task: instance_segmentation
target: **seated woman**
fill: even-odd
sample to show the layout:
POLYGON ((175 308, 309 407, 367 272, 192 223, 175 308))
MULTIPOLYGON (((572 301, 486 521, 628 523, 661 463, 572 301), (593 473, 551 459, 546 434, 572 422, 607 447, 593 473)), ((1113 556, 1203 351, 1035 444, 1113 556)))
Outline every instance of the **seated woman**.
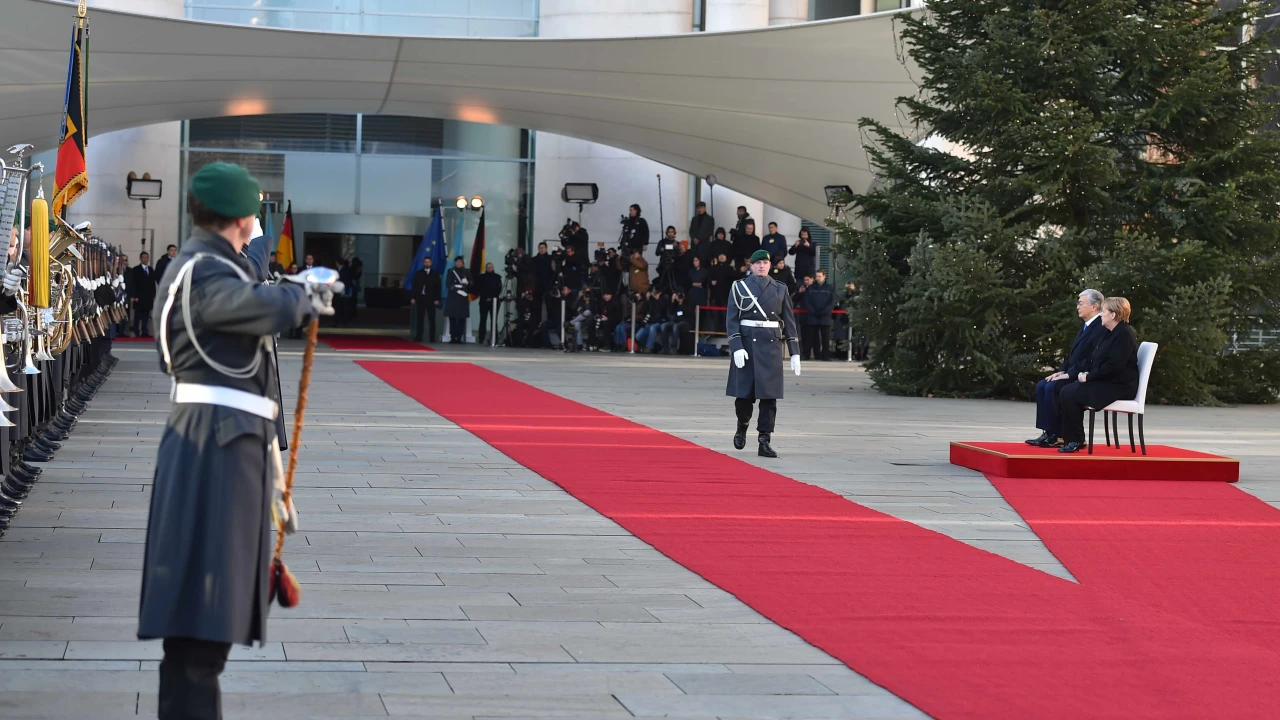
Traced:
POLYGON ((1085 447, 1086 438, 1083 429, 1084 410, 1089 407, 1100 410, 1117 400, 1134 398, 1137 392, 1139 374, 1137 360, 1138 343, 1135 332, 1128 323, 1131 311, 1130 303, 1123 296, 1103 299, 1101 321, 1107 333, 1098 343, 1088 363, 1088 371, 1078 373, 1077 382, 1063 388, 1060 395, 1061 429, 1065 444, 1058 452, 1073 453, 1085 447))

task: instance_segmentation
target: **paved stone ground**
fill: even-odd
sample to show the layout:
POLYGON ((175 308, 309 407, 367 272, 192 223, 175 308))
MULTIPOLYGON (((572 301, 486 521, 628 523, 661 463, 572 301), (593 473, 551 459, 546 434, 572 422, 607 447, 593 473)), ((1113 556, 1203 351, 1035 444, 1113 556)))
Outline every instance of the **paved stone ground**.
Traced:
MULTIPOLYGON (((236 648, 223 680, 227 717, 615 718, 923 718, 923 714, 661 555, 548 482, 365 373, 350 360, 388 356, 325 352, 317 360, 299 477, 303 532, 287 545, 288 561, 306 587, 301 607, 272 614, 265 648, 236 648)), ((167 385, 149 348, 121 344, 119 366, 0 544, 0 718, 80 718, 155 717, 158 645, 134 640, 140 565, 155 447, 167 412, 167 385)), ((947 440, 1029 438, 1032 407, 1022 403, 891 398, 874 393, 857 365, 808 362, 803 379, 789 378, 774 445, 784 456, 768 468, 1061 577, 1071 577, 984 478, 947 463, 947 440)), ((730 453, 731 404, 723 395, 724 361, 453 348, 418 360, 427 383, 435 361, 466 360, 595 407, 730 453)), ((1280 406, 1225 409, 1152 408, 1148 438, 1241 457, 1244 490, 1280 505, 1280 406)), ((299 344, 284 354, 286 380, 298 377, 299 344)))

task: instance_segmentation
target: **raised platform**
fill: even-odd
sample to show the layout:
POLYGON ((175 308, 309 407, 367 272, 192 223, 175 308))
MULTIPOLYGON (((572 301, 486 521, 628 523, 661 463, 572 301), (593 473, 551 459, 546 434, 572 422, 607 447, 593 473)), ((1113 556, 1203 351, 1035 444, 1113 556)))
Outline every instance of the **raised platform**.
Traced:
POLYGON ((1132 453, 1127 445, 1120 449, 1096 444, 1092 456, 1085 451, 1072 454, 1062 454, 1053 449, 1036 448, 1022 443, 990 442, 951 442, 950 447, 950 463, 993 475, 1016 478, 1086 479, 1113 480, 1174 480, 1236 482, 1239 478, 1239 463, 1237 459, 1162 445, 1147 445, 1148 455, 1132 453))

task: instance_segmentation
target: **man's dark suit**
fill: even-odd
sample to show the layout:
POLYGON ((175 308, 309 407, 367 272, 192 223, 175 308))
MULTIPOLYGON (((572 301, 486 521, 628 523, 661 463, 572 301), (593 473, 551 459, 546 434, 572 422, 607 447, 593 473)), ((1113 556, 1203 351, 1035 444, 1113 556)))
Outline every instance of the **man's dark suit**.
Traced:
POLYGON ((150 317, 156 295, 156 285, 155 274, 152 268, 144 264, 140 264, 131 268, 133 309, 135 313, 133 327, 136 336, 147 337, 151 336, 150 323, 150 317))
POLYGON ((1065 379, 1050 381, 1042 379, 1037 383, 1036 390, 1037 418, 1036 428, 1056 436, 1060 435, 1058 402, 1061 389, 1076 381, 1076 376, 1081 372, 1087 371, 1090 359, 1098 343, 1107 333, 1102 324, 1100 316, 1095 316, 1088 324, 1083 326, 1076 337, 1066 360, 1058 371, 1069 376, 1065 379))

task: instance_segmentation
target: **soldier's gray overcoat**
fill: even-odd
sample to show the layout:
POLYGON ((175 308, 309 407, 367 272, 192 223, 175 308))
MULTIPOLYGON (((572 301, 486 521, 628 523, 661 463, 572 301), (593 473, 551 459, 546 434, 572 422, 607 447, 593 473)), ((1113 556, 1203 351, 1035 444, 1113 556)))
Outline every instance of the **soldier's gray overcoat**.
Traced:
POLYGON ((798 333, 790 296, 786 285, 769 277, 750 276, 735 282, 731 288, 727 324, 727 330, 731 352, 744 348, 749 355, 743 369, 736 368, 731 356, 726 394, 736 398, 783 399, 783 347, 785 343, 790 354, 799 354, 798 333), (769 328, 742 326, 741 320, 776 321, 781 327, 769 328), (758 307, 743 290, 744 282, 758 302, 758 307))
MULTIPOLYGON (((138 630, 138 638, 181 637, 245 644, 265 640, 271 529, 268 446, 277 431, 274 422, 243 411, 215 405, 174 404, 159 447, 147 531, 138 630)), ((192 268, 191 324, 205 353, 218 362, 234 368, 244 368, 255 355, 264 355, 261 337, 302 325, 312 309, 301 285, 268 286, 244 280, 226 263, 206 256, 192 268)), ((273 398, 277 387, 272 364, 265 356, 256 374, 243 380, 230 377, 205 364, 186 334, 180 292, 170 312, 168 327, 172 365, 176 381, 228 387, 273 398)), ((253 277, 253 268, 224 238, 198 227, 160 280, 152 323, 160 335, 162 309, 170 286, 179 271, 195 253, 225 257, 253 277)))

